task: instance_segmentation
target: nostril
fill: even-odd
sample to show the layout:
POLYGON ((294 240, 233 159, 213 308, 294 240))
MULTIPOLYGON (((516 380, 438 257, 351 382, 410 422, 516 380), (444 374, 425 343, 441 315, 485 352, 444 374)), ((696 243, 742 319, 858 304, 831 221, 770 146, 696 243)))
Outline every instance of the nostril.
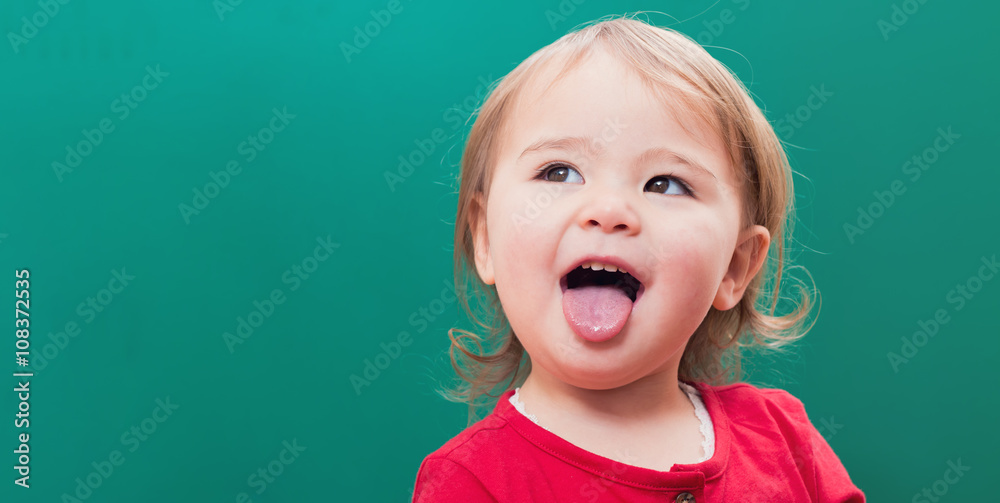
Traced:
MULTIPOLYGON (((615 231, 629 231, 633 227, 626 223, 619 223, 610 228, 615 231)), ((591 228, 602 228, 609 229, 604 225, 602 225, 598 220, 591 219, 587 221, 587 226, 591 228)))

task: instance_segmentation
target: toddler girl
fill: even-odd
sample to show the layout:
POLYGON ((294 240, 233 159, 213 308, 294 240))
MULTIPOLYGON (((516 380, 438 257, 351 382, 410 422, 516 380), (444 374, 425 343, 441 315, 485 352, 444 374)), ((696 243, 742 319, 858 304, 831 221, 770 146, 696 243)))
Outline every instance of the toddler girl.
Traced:
POLYGON ((806 295, 790 315, 773 316, 780 288, 785 228, 793 203, 791 171, 779 139, 744 87, 700 46, 682 34, 625 17, 602 21, 565 36, 526 59, 492 90, 472 126, 462 160, 455 240, 455 272, 458 292, 480 292, 478 306, 462 296, 462 306, 487 334, 450 330, 452 363, 463 380, 447 397, 470 404, 469 427, 423 460, 417 476, 413 501, 442 502, 826 502, 865 501, 832 449, 809 420, 801 402, 787 392, 740 383, 740 348, 751 346, 776 348, 799 337, 811 303, 806 295), (770 314, 757 310, 767 273, 776 273, 770 314), (490 406, 489 398, 498 399, 487 417, 473 424, 477 407, 490 406), (485 311, 489 320, 480 322, 474 311, 485 311), (769 258, 773 239, 778 252, 769 258))

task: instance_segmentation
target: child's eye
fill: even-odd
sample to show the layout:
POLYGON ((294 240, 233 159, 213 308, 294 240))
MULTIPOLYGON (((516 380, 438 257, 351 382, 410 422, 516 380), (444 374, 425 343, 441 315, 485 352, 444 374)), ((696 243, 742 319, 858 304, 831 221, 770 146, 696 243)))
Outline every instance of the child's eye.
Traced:
POLYGON ((671 176, 658 176, 651 179, 646 185, 645 190, 666 194, 671 194, 667 189, 672 185, 675 189, 679 188, 682 192, 676 195, 691 195, 692 193, 688 185, 678 178, 671 176))
POLYGON ((576 169, 567 166, 563 164, 556 163, 544 166, 538 170, 538 174, 533 179, 540 180, 558 182, 579 183, 583 183, 582 177, 576 169))
MULTIPOLYGON (((555 163, 544 166, 537 170, 537 174, 534 179, 554 182, 583 183, 582 177, 576 169, 560 163, 555 163)), ((652 178, 646 185, 644 190, 657 193, 683 195, 693 195, 693 193, 688 185, 680 179, 676 177, 668 175, 662 175, 652 178), (668 192, 671 187, 671 182, 674 192, 668 192), (675 193, 679 189, 681 193, 675 193)))

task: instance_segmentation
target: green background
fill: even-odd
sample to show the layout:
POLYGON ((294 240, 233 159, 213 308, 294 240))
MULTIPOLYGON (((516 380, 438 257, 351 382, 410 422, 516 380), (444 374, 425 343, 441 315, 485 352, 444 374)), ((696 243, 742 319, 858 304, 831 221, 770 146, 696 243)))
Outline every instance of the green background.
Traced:
MULTIPOLYGON (((1 501, 60 501, 116 449, 125 459, 86 501, 234 501, 244 491, 255 501, 408 501, 421 459, 465 427, 465 409, 432 394, 436 380, 448 377, 446 329, 463 322, 453 301, 423 326, 421 310, 440 309, 444 286, 451 281, 455 173, 467 129, 463 121, 483 97, 484 86, 575 26, 607 15, 649 10, 648 19, 694 36, 744 81, 773 123, 803 110, 815 85, 833 93, 805 122, 782 133, 794 168, 798 213, 791 259, 811 271, 823 300, 815 327, 790 359, 754 360, 751 381, 786 388, 802 400, 817 427, 829 420, 828 438, 852 477, 872 501, 907 501, 942 477, 950 460, 972 467, 941 500, 985 501, 995 497, 1000 403, 994 390, 1000 335, 1000 280, 984 281, 959 310, 948 294, 977 275, 981 261, 999 253, 996 164, 997 5, 929 0, 885 38, 878 21, 892 22, 893 1, 833 3, 735 1, 431 3, 409 0, 349 62, 343 50, 388 2, 246 2, 219 14, 211 2, 71 2, 64 5, 24 44, 0 44, 0 268, 11 289, 15 269, 30 268, 32 350, 37 369, 30 386, 31 490, 16 487, 12 469, 5 468, 1 501), (893 368, 887 356, 941 308, 950 319, 908 362, 893 368), (413 340, 359 395, 349 381, 404 330, 413 340), (223 337, 277 288, 286 299, 241 343, 229 348, 223 337), (114 127, 73 171, 57 175, 52 166, 106 117, 114 127), (940 127, 961 135, 916 181, 903 172, 904 162, 933 146, 940 127), (863 234, 849 238, 845 230, 896 179, 906 188, 863 234), (233 159, 241 170, 199 213, 183 218, 181 210, 233 159), (305 447, 259 495, 247 477, 280 458, 285 440, 305 447), (295 115, 251 161, 239 145, 269 125, 275 108, 295 115), (112 107, 158 65, 167 74, 124 119, 112 107), (444 140, 403 181, 390 186, 384 176, 435 134, 444 140), (85 307, 122 269, 134 278, 98 312, 85 307), (310 262, 320 237, 339 245, 326 261, 310 262), (285 273, 304 261, 318 268, 295 285, 285 273), (159 398, 178 407, 160 423, 151 420, 159 398), (138 442, 127 432, 144 422, 156 431, 138 442), (61 336, 68 322, 78 324, 79 334, 61 336)), ((8 390, 0 399, 3 466, 15 462, 17 394, 8 390)), ((41 9, 36 1, 8 0, 0 4, 0 27, 6 39, 41 9)), ((15 372, 13 314, 2 344, 5 369, 15 372)))

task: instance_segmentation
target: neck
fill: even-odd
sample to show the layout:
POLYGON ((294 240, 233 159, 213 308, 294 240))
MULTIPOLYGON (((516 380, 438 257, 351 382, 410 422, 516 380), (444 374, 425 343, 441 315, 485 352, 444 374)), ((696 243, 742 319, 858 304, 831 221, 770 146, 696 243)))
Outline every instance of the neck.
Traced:
POLYGON ((539 367, 534 367, 519 391, 519 396, 529 412, 537 416, 541 424, 583 420, 594 425, 615 426, 653 424, 662 424, 664 418, 681 414, 690 414, 692 406, 686 395, 679 387, 676 369, 667 370, 647 376, 621 387, 603 390, 593 390, 570 385, 549 374, 539 367))

